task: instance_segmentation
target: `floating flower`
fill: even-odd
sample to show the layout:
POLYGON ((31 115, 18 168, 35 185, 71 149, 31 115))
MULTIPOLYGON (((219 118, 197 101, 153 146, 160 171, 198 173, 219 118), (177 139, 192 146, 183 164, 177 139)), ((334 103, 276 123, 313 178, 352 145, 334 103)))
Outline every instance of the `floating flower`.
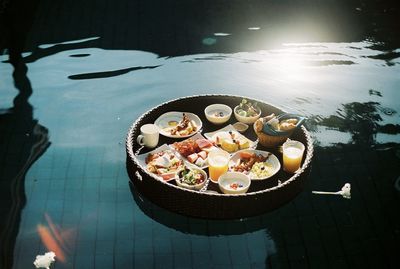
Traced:
POLYGON ((334 192, 315 191, 312 191, 312 193, 317 194, 325 194, 336 195, 340 195, 344 198, 349 199, 351 199, 351 187, 350 183, 346 183, 342 188, 340 191, 334 192))

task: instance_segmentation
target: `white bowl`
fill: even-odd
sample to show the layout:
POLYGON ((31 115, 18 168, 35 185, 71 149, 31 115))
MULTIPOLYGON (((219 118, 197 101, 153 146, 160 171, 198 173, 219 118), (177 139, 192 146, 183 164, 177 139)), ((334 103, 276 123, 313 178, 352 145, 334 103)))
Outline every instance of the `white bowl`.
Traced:
POLYGON ((219 177, 218 182, 219 187, 222 192, 226 194, 241 194, 246 193, 250 186, 251 181, 249 177, 249 176, 239 172, 227 172, 219 177), (236 183, 237 184, 243 185, 242 186, 235 189, 231 187, 231 185, 236 183))
POLYGON ((259 112, 256 116, 250 117, 242 116, 237 113, 237 110, 239 106, 236 106, 234 109, 234 114, 237 120, 240 122, 247 124, 251 124, 255 122, 256 120, 260 118, 261 114, 261 109, 259 112))
POLYGON ((232 125, 238 132, 243 133, 249 128, 249 125, 246 124, 241 122, 237 122, 232 125))
POLYGON ((207 181, 207 173, 203 170, 198 168, 190 167, 186 167, 187 169, 199 171, 204 177, 204 181, 201 183, 194 185, 190 185, 186 183, 184 183, 179 180, 179 175, 181 171, 185 169, 185 168, 178 170, 175 176, 175 180, 178 186, 188 189, 195 190, 199 190, 204 187, 204 186, 207 181))
POLYGON ((213 104, 208 106, 207 106, 204 111, 206 117, 211 123, 216 124, 222 124, 228 121, 230 118, 232 114, 232 110, 229 106, 222 104, 213 104), (222 116, 216 116, 220 113, 224 113, 223 114, 222 116))

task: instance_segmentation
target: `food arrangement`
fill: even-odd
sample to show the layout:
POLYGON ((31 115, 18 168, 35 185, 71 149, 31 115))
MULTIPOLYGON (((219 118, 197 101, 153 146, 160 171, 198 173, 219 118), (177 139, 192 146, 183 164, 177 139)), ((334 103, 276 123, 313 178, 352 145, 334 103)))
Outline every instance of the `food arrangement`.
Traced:
POLYGON ((207 163, 207 158, 210 151, 217 148, 214 145, 214 143, 207 139, 206 139, 200 135, 196 135, 196 136, 180 142, 176 142, 171 145, 171 147, 178 151, 180 155, 184 157, 188 161, 193 164, 199 167, 204 167, 207 163))
POLYGON ((258 106, 256 102, 251 102, 246 99, 243 99, 239 105, 234 108, 234 112, 236 119, 240 122, 247 124, 251 124, 255 122, 261 115, 261 110, 258 106))
POLYGON ((274 175, 280 169, 280 165, 279 161, 275 155, 269 152, 257 150, 244 150, 238 152, 232 156, 229 166, 229 170, 243 173, 250 176, 251 179, 257 180, 261 180, 266 179, 274 175))
POLYGON ((202 126, 202 122, 198 116, 192 113, 186 112, 168 112, 158 117, 154 123, 159 129, 161 134, 167 137, 176 138, 184 138, 189 137, 195 134, 201 130, 202 126))
POLYGON ((265 131, 266 133, 277 132, 287 132, 291 131, 300 126, 300 124, 306 119, 303 117, 301 117, 297 115, 291 114, 284 114, 277 116, 273 113, 269 115, 264 117, 257 120, 254 125, 255 131, 265 131))
POLYGON ((226 151, 230 153, 233 153, 239 150, 255 147, 257 144, 250 140, 243 135, 238 132, 231 124, 221 129, 211 133, 205 133, 204 135, 213 142, 217 146, 226 151))
POLYGON ((213 137, 213 141, 224 150, 231 153, 234 152, 238 151, 240 149, 246 149, 250 147, 250 141, 246 138, 235 131, 229 131, 227 132, 223 131, 216 133, 213 137))
POLYGON ((242 172, 249 173, 252 169, 255 164, 263 163, 268 159, 269 155, 265 156, 258 154, 244 151, 239 153, 239 157, 236 162, 236 163, 231 166, 231 170, 239 172, 242 172))
POLYGON ((182 113, 182 118, 179 122, 175 120, 172 120, 168 121, 168 127, 162 129, 172 135, 184 136, 189 135, 197 131, 197 126, 194 121, 190 120, 190 118, 184 113, 182 113))
POLYGON ((236 107, 235 111, 239 116, 246 117, 253 117, 259 115, 261 112, 260 108, 258 107, 257 102, 252 103, 246 99, 243 99, 240 104, 236 107))
MULTIPOLYGON (((175 180, 177 185, 188 189, 197 190, 202 189, 206 182, 209 182, 207 172, 203 170, 208 167, 208 156, 210 152, 218 150, 226 153, 229 164, 224 172, 212 182, 219 184, 221 192, 230 194, 247 192, 251 180, 263 180, 274 176, 281 168, 278 158, 270 152, 255 150, 257 143, 252 141, 238 131, 246 132, 248 125, 239 120, 234 126, 230 125, 211 133, 206 133, 204 138, 200 133, 203 125, 197 115, 187 112, 167 112, 159 117, 154 124, 160 127, 160 134, 173 138, 190 137, 185 140, 172 142, 144 155, 147 170, 151 173, 165 181, 175 180), (233 179, 231 173, 235 173, 233 179)), ((235 115, 247 118, 257 118, 254 125, 254 131, 263 132, 265 125, 276 131, 284 131, 291 130, 297 127, 301 120, 297 117, 282 117, 272 114, 259 119, 262 112, 257 103, 243 99, 241 103, 234 109, 235 115)), ((217 110, 227 105, 219 104, 214 104, 218 106, 209 105, 205 111, 205 115, 215 119, 227 117, 231 108, 224 110, 217 110)), ((211 123, 215 122, 209 119, 211 123)))
POLYGON ((269 115, 259 119, 254 123, 253 128, 258 138, 260 144, 266 147, 275 147, 283 144, 292 134, 292 133, 302 125, 307 118, 294 114, 290 114, 284 113, 277 116, 273 113, 269 115))
POLYGON ((276 117, 275 114, 268 115, 270 116, 265 117, 266 124, 268 124, 273 130, 278 131, 288 131, 294 129, 299 121, 297 118, 290 118, 279 120, 280 119, 276 117))
POLYGON ((159 151, 161 152, 151 153, 148 154, 145 160, 147 167, 148 171, 160 177, 166 181, 170 180, 174 178, 177 171, 183 167, 183 161, 177 157, 175 153, 171 150, 159 151))
POLYGON ((190 168, 185 166, 183 169, 178 171, 176 177, 176 181, 178 185, 189 189, 201 189, 204 185, 206 181, 207 177, 206 173, 203 170, 195 168, 190 168))

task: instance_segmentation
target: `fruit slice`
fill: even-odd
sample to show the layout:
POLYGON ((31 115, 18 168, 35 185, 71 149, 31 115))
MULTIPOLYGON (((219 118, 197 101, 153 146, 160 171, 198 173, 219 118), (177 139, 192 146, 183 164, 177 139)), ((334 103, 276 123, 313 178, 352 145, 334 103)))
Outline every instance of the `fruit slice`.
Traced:
POLYGON ((245 138, 242 138, 238 140, 239 142, 239 148, 242 149, 246 149, 250 147, 250 145, 249 140, 245 138))
POLYGON ((238 150, 239 149, 239 145, 234 141, 230 139, 223 139, 221 143, 221 147, 226 151, 230 152, 234 152, 238 150))

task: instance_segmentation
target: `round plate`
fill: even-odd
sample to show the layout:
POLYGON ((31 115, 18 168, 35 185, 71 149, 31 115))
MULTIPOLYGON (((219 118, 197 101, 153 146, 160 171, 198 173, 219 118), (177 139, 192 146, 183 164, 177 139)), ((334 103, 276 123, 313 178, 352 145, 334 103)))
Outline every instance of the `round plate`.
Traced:
POLYGON ((250 172, 248 173, 252 181, 253 180, 264 180, 269 178, 276 174, 280 169, 281 165, 277 157, 273 154, 269 152, 265 151, 249 149, 244 149, 246 150, 241 150, 232 155, 232 156, 229 163, 229 170, 234 171, 230 168, 235 164, 236 164, 239 158, 240 158, 240 154, 241 152, 245 152, 254 153, 258 155, 268 156, 269 155, 268 159, 265 161, 268 163, 272 166, 272 170, 270 174, 270 175, 261 178, 257 177, 252 173, 250 172))
POLYGON ((160 134, 161 134, 167 137, 174 138, 186 138, 192 136, 202 130, 202 122, 199 117, 195 114, 189 112, 178 112, 174 111, 172 112, 168 112, 163 114, 159 117, 158 117, 154 123, 160 130, 160 134), (196 124, 197 128, 197 130, 187 135, 172 135, 168 132, 163 129, 170 127, 169 122, 174 121, 178 122, 182 120, 183 116, 183 113, 185 113, 189 118, 191 120, 196 124))

